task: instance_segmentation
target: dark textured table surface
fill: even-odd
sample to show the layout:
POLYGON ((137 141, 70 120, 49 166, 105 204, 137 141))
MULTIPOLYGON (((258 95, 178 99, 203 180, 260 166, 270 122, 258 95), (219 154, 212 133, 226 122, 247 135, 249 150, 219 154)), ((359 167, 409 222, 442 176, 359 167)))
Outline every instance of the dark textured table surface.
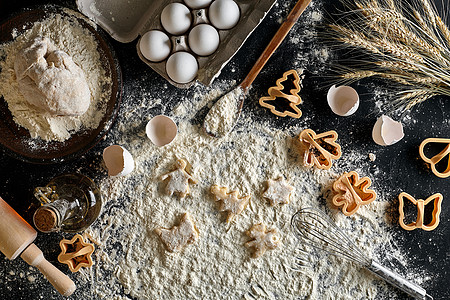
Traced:
MULTIPOLYGON (((310 120, 309 127, 315 130, 334 128, 339 132, 341 138, 349 141, 347 148, 375 153, 377 158, 375 162, 383 175, 382 177, 375 179, 380 182, 379 186, 390 187, 390 190, 384 191, 394 211, 398 202, 396 198, 401 191, 425 198, 438 191, 445 196, 442 204, 441 223, 436 230, 430 232, 415 230, 411 232, 403 231, 398 225, 391 229, 404 237, 399 244, 402 251, 409 253, 415 258, 414 263, 418 269, 423 269, 433 277, 423 285, 435 299, 450 299, 450 179, 441 179, 434 176, 418 156, 418 145, 427 137, 450 137, 450 101, 445 97, 434 97, 406 116, 416 122, 406 122, 404 140, 390 147, 376 146, 371 139, 371 130, 379 111, 374 112, 373 87, 383 85, 383 82, 366 81, 353 85, 361 92, 362 103, 354 117, 340 118, 333 115, 326 104, 326 89, 321 88, 329 78, 325 78, 327 68, 305 80, 304 99, 308 99, 302 106, 315 117, 310 120)), ((110 135, 84 155, 67 163, 53 165, 33 165, 16 160, 0 152, 0 195, 29 221, 32 211, 27 209, 33 199, 32 192, 34 187, 43 185, 54 176, 65 172, 80 172, 97 180, 107 175, 91 165, 100 165, 102 148, 115 142, 110 135)), ((266 71, 263 71, 254 83, 253 95, 243 109, 255 110, 255 117, 271 118, 270 121, 282 128, 299 121, 294 119, 278 119, 264 112, 254 103, 286 69, 293 66, 313 70, 317 65, 311 60, 305 66, 294 64, 297 56, 292 54, 304 51, 306 56, 310 46, 300 44, 284 43, 267 64, 266 71)), ((27 278, 21 278, 21 271, 30 268, 20 259, 10 262, 0 257, 0 299, 62 299, 36 271, 36 281, 32 286, 27 278)), ((139 59, 135 51, 135 43, 121 44, 110 38, 110 41, 121 63, 123 73, 123 101, 129 104, 143 91, 136 91, 133 86, 137 82, 150 82, 146 88, 151 91, 152 85, 162 85, 167 83, 139 59)), ((242 80, 279 26, 277 17, 272 16, 271 12, 225 69, 219 79, 242 80)), ((76 9, 75 1, 0 1, 0 19, 5 19, 10 13, 39 3, 55 3, 76 9)), ((61 238, 61 234, 39 234, 35 243, 42 248, 46 257, 59 267, 67 269, 56 261, 59 250, 56 246, 61 238)), ((167 105, 174 107, 178 97, 193 90, 180 90, 170 87, 164 95, 167 105)), ((301 20, 291 34, 301 33, 301 20)), ((326 9, 331 12, 335 5, 325 1, 326 9)), ((292 6, 284 6, 283 18, 292 6)), ((121 122, 120 112, 116 122, 121 122)), ((400 298, 408 298, 399 292, 400 298)))

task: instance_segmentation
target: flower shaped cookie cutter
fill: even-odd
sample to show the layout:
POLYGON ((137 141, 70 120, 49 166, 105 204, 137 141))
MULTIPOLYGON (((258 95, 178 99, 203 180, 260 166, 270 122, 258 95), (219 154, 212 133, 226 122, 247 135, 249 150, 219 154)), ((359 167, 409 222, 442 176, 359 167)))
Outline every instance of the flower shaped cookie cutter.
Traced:
POLYGON ((91 267, 93 264, 92 258, 91 256, 95 249, 94 244, 86 243, 81 235, 77 234, 70 240, 64 239, 60 241, 60 247, 62 251, 58 257, 58 261, 62 263, 67 264, 72 272, 78 272, 81 267, 91 267))
POLYGON ((432 195, 425 200, 421 199, 417 200, 412 196, 405 192, 401 192, 398 197, 399 201, 399 212, 400 214, 399 219, 399 223, 402 228, 409 231, 419 228, 428 231, 434 230, 438 225, 440 220, 439 218, 441 210, 441 205, 443 198, 442 194, 438 193, 432 195), (417 217, 416 221, 409 224, 404 223, 405 216, 404 209, 404 204, 405 199, 411 201, 417 208, 417 217), (425 206, 431 202, 433 202, 434 207, 432 213, 432 221, 428 224, 424 224, 425 206))
POLYGON ((446 178, 450 176, 450 139, 442 138, 427 138, 420 144, 419 151, 420 156, 425 162, 430 164, 432 172, 437 176, 441 178, 446 178), (441 152, 430 158, 425 155, 424 150, 426 145, 431 143, 440 144, 445 144, 444 148, 441 152), (436 166, 443 158, 447 157, 447 165, 446 169, 442 172, 438 171, 436 166))
POLYGON ((340 158, 342 154, 340 145, 336 143, 338 136, 337 131, 328 131, 320 134, 316 134, 313 130, 309 129, 305 129, 300 133, 299 138, 301 143, 304 148, 304 158, 303 162, 305 166, 311 167, 314 165, 320 169, 330 169, 332 165, 332 161, 340 158))
POLYGON ((370 178, 366 177, 359 178, 358 172, 352 171, 340 176, 334 183, 332 187, 333 192, 337 194, 332 199, 333 204, 338 207, 342 206, 342 211, 344 215, 349 216, 353 214, 358 210, 361 205, 365 205, 371 203, 376 199, 376 195, 375 191, 368 189, 371 184, 370 178))
POLYGON ((301 88, 301 79, 303 78, 303 73, 300 74, 302 77, 300 77, 296 70, 289 70, 283 74, 282 78, 279 78, 276 82, 276 86, 270 87, 268 91, 269 96, 261 97, 258 103, 263 107, 268 108, 274 114, 281 117, 289 116, 295 118, 300 118, 302 114, 301 110, 296 106, 303 102, 301 98, 298 94, 301 88), (283 98, 289 101, 289 106, 288 110, 280 111, 270 102, 275 103, 277 100, 277 98, 283 98), (292 81, 294 88, 289 90, 290 95, 282 91, 286 90, 282 82, 286 82, 290 76, 294 76, 294 80, 292 81))

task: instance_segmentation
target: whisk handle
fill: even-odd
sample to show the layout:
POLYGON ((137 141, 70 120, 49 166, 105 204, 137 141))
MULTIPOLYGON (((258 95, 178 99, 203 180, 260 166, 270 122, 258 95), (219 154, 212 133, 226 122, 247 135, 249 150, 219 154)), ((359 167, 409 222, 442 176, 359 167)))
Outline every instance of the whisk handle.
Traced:
POLYGON ((415 284, 407 280, 401 276, 384 267, 375 261, 372 260, 371 265, 367 269, 378 276, 399 289, 416 299, 423 299, 421 300, 434 299, 426 293, 426 290, 415 284))

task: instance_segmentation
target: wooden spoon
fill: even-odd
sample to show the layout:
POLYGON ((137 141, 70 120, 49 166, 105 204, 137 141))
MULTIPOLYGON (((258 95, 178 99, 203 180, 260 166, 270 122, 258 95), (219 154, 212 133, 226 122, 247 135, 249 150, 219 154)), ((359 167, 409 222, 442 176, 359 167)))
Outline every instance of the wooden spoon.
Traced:
POLYGON ((240 115, 244 100, 247 94, 249 88, 271 56, 282 42, 305 9, 312 0, 298 0, 298 1, 286 19, 280 27, 253 67, 240 85, 220 98, 212 107, 205 118, 203 128, 208 135, 218 138, 220 138, 224 136, 233 129, 240 115))

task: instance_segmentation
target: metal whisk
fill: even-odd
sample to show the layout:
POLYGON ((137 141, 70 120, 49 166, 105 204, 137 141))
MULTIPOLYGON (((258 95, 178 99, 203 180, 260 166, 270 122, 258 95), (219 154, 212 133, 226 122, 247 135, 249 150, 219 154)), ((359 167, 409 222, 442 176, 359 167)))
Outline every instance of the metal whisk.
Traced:
POLYGON ((434 299, 426 293, 426 290, 395 273, 387 269, 363 253, 336 225, 328 216, 319 210, 314 208, 305 208, 298 211, 292 218, 291 223, 291 227, 296 237, 303 240, 310 245, 314 247, 335 255, 359 264, 379 277, 413 297, 417 299, 434 299))

